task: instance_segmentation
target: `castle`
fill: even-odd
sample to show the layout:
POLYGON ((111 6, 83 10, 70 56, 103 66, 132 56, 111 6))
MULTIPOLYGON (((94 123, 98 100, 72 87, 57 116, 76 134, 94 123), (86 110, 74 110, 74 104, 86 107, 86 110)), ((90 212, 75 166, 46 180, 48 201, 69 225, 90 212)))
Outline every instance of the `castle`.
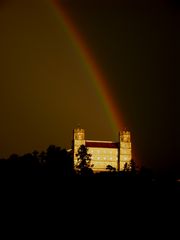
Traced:
POLYGON ((119 142, 105 141, 85 140, 85 130, 81 128, 76 128, 73 132, 73 147, 74 161, 74 165, 76 165, 77 161, 77 157, 76 155, 80 146, 85 145, 88 149, 88 153, 92 154, 91 158, 91 162, 93 166, 92 169, 95 172, 107 171, 106 167, 109 165, 113 167, 116 171, 121 171, 124 169, 124 165, 129 163, 132 158, 131 138, 130 133, 129 131, 121 131, 119 134, 119 142))

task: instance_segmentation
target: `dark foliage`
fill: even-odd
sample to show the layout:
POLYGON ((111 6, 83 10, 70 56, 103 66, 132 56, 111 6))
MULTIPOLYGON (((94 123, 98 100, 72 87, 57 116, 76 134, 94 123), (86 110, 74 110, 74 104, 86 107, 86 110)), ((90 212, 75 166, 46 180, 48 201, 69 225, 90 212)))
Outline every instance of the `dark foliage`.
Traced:
POLYGON ((34 186, 37 189, 48 189, 48 184, 60 192, 71 193, 76 190, 79 194, 86 192, 88 195, 95 192, 105 194, 108 192, 112 194, 119 193, 133 192, 135 191, 140 193, 144 192, 149 193, 158 194, 163 191, 167 191, 171 192, 173 189, 176 192, 180 190, 180 181, 178 176, 178 178, 173 175, 167 175, 163 176, 159 174, 154 174, 150 169, 143 167, 137 170, 134 160, 131 161, 129 170, 119 172, 114 170, 111 165, 106 167, 108 171, 97 173, 93 173, 91 166, 90 155, 87 155, 87 149, 80 149, 80 153, 79 157, 85 161, 83 166, 81 162, 80 168, 81 174, 74 170, 73 152, 69 152, 54 145, 50 145, 47 150, 42 152, 34 151, 31 153, 27 153, 21 156, 13 154, 7 159, 0 159, 0 177, 1 183, 5 183, 9 181, 12 184, 17 183, 16 180, 20 180, 18 184, 26 183, 23 192, 28 186, 27 182, 34 186), (86 179, 82 177, 87 176, 86 179))
POLYGON ((73 159, 71 153, 68 152, 64 149, 62 149, 53 145, 50 145, 47 149, 46 151, 39 152, 35 150, 31 153, 24 154, 23 156, 18 156, 17 154, 13 154, 7 159, 1 159, 0 162, 0 175, 1 177, 10 178, 33 178, 45 176, 56 178, 63 176, 69 176, 73 175, 74 172, 73 167, 73 159))

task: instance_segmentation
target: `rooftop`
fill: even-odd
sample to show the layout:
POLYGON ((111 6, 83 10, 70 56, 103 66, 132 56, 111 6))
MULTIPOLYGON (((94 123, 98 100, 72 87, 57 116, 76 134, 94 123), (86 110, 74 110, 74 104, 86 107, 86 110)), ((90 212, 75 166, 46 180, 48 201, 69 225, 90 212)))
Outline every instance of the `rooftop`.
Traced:
POLYGON ((102 148, 119 148, 119 142, 105 141, 96 141, 86 140, 85 143, 86 147, 95 147, 99 148, 97 147, 102 148))

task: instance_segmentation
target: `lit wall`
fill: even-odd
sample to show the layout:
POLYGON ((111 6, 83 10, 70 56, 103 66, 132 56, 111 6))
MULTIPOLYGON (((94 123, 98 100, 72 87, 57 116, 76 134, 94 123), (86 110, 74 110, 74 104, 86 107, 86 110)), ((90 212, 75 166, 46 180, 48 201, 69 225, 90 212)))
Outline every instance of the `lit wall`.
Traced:
POLYGON ((111 165, 113 167, 117 170, 118 158, 118 149, 114 148, 104 148, 88 147, 89 151, 88 152, 93 155, 92 156, 91 159, 92 159, 91 163, 94 165, 92 169, 94 170, 92 171, 107 171, 106 169, 107 165, 111 165))

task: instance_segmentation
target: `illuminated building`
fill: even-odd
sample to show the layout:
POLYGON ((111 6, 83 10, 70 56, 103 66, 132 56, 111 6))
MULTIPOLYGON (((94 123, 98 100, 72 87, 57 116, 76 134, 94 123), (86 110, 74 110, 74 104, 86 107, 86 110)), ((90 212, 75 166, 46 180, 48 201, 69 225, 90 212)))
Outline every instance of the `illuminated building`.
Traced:
POLYGON ((131 159, 132 159, 131 138, 130 133, 129 131, 121 131, 119 134, 119 142, 105 141, 85 140, 85 130, 81 128, 78 128, 73 130, 73 147, 74 161, 74 165, 76 165, 77 161, 77 157, 76 155, 80 146, 85 145, 88 149, 88 153, 92 154, 91 158, 91 162, 93 166, 92 168, 94 172, 96 172, 107 171, 106 167, 109 165, 113 167, 117 171, 123 171, 125 163, 129 164, 131 159))

